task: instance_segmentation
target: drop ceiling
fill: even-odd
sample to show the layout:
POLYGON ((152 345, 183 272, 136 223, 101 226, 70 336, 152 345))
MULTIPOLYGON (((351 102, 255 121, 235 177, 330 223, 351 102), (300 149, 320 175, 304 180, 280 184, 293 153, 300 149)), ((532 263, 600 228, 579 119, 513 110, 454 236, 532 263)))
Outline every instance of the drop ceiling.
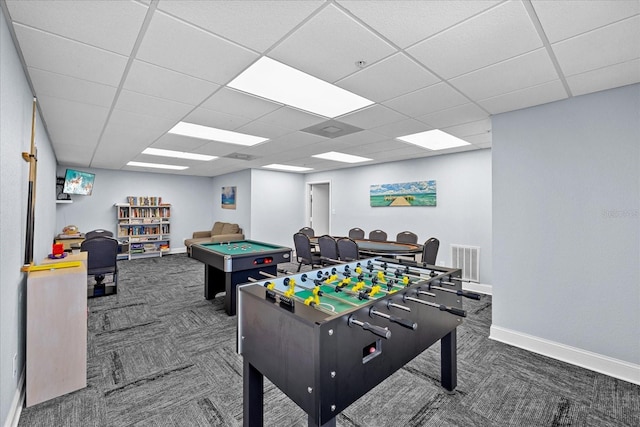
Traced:
POLYGON ((318 1, 154 1, 26 1, 0 0, 22 58, 58 162, 67 166, 130 170, 145 170, 125 165, 129 161, 171 163, 190 167, 182 171, 162 171, 182 175, 214 176, 275 163, 311 167, 316 172, 355 166, 310 156, 332 150, 370 158, 373 164, 491 147, 491 115, 640 82, 640 1, 528 1, 318 1), (323 117, 227 88, 228 83, 264 55, 374 101, 374 105, 334 118, 323 117), (250 147, 167 134, 180 120, 269 138, 267 142, 250 147), (468 146, 432 152, 400 141, 395 137, 437 128, 470 142, 468 146), (148 147, 220 156, 212 161, 176 160, 140 154, 148 147), (309 133, 304 129, 322 127, 329 120, 363 130, 334 137, 309 133))

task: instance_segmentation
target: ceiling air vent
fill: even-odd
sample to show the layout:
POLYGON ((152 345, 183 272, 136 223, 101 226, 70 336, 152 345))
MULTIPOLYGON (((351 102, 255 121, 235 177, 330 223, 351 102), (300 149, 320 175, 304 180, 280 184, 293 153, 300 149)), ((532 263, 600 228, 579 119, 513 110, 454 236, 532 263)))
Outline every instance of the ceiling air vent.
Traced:
POLYGON ((227 158, 241 160, 249 161, 258 158, 257 156, 247 155, 249 154, 236 153, 232 153, 221 157, 227 158))
POLYGON ((329 120, 310 127, 301 130, 301 131, 332 139, 346 135, 362 131, 363 129, 335 120, 329 120))

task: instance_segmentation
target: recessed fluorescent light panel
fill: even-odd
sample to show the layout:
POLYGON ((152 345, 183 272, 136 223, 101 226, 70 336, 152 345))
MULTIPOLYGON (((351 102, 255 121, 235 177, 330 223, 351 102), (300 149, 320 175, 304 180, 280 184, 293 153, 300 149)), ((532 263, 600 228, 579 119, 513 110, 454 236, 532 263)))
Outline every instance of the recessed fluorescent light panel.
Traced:
POLYGON ((287 171, 298 172, 302 172, 312 170, 312 168, 295 166, 279 164, 272 164, 263 166, 265 168, 287 171))
POLYGON ((396 139, 422 147, 431 150, 439 150, 457 147, 471 144, 452 135, 437 129, 428 131, 418 133, 399 137, 396 139))
POLYGON ((169 169, 176 170, 184 170, 189 168, 186 166, 169 165, 165 164, 148 163, 142 162, 131 161, 127 163, 127 166, 131 166, 149 168, 169 169))
POLYGON ((321 153, 323 154, 312 155, 312 157, 341 162, 348 163, 358 163, 372 160, 372 159, 343 153, 332 151, 331 152, 321 153))
POLYGON ((178 122, 168 133, 190 137, 208 140, 248 146, 252 146, 268 140, 268 138, 266 138, 229 131, 185 122, 178 122))
POLYGON ((262 57, 227 85, 229 87, 296 108, 327 117, 332 118, 372 105, 374 102, 267 57, 262 57))
POLYGON ((215 156, 184 152, 163 149, 151 148, 147 148, 141 153, 143 154, 176 158, 195 160, 208 161, 219 158, 215 156))

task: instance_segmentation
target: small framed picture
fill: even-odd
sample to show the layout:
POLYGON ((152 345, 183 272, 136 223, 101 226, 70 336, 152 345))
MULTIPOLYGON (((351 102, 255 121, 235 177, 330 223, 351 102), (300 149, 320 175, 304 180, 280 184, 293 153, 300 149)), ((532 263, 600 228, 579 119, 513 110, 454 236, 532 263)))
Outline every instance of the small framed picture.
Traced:
POLYGON ((236 186, 229 186, 225 187, 222 187, 221 206, 224 209, 236 209, 236 186))

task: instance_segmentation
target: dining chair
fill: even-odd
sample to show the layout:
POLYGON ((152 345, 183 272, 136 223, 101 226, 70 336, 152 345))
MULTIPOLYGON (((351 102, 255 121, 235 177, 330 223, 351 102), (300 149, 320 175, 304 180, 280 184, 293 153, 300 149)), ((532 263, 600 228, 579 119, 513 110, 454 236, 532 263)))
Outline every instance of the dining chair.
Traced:
POLYGON ((303 233, 309 237, 315 237, 315 232, 313 228, 309 227, 304 227, 300 229, 299 232, 303 233))
POLYGON ((107 230, 101 229, 96 229, 85 233, 85 240, 86 240, 99 236, 113 237, 113 232, 107 230))
POLYGON ((364 239, 365 235, 365 231, 361 229, 356 227, 351 229, 350 229, 348 234, 349 238, 354 239, 364 239))
POLYGON ((377 229, 378 230, 374 230, 369 233, 369 240, 382 241, 387 241, 387 233, 381 230, 377 229))
POLYGON ((299 264, 297 272, 299 272, 303 264, 305 265, 309 265, 313 268, 315 265, 322 266, 320 255, 316 254, 311 251, 311 244, 309 238, 309 236, 301 232, 296 232, 293 236, 296 253, 296 259, 299 264))
POLYGON ((344 237, 337 240, 338 255, 340 261, 349 262, 354 261, 359 259, 359 251, 357 243, 351 238, 344 237))
POLYGON ((108 236, 97 236, 89 239, 85 239, 81 244, 81 251, 87 251, 87 276, 94 276, 95 282, 93 296, 100 296, 117 293, 118 271, 117 262, 118 240, 108 236), (112 275, 113 292, 106 293, 104 280, 107 275, 112 275))
POLYGON ((334 264, 338 262, 338 248, 336 240, 331 236, 327 235, 323 235, 318 238, 318 242, 321 261, 323 265, 330 264, 334 264))
POLYGON ((423 248, 422 259, 422 263, 430 265, 436 265, 436 260, 439 247, 439 240, 432 237, 426 241, 423 248))
MULTIPOLYGON (((417 244, 418 238, 418 237, 415 233, 408 231, 403 231, 399 233, 398 233, 396 237, 396 242, 417 244)), ((416 256, 415 254, 407 254, 403 256, 409 258, 415 260, 416 256)))

